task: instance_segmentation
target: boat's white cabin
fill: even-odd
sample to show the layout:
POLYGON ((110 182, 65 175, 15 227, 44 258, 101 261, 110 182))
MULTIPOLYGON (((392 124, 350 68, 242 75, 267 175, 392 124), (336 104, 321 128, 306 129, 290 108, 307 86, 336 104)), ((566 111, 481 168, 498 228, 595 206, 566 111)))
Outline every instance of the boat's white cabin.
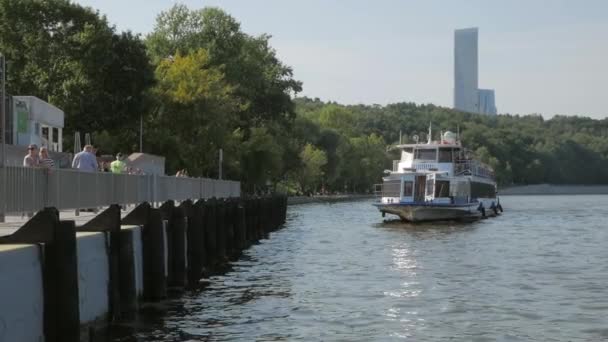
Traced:
POLYGON ((440 144, 433 143, 429 144, 406 144, 397 146, 401 151, 401 156, 400 160, 394 162, 392 172, 396 173, 411 172, 446 173, 450 176, 453 176, 455 171, 454 162, 462 158, 462 149, 459 143, 445 144, 440 144))
POLYGON ((419 203, 450 204, 467 203, 473 199, 491 197, 495 196, 495 183, 492 169, 476 160, 472 159, 470 155, 453 136, 452 132, 446 132, 440 142, 434 142, 410 144, 401 144, 394 147, 401 152, 400 159, 393 162, 393 168, 388 176, 383 179, 382 192, 382 203, 406 203, 410 202, 419 203))

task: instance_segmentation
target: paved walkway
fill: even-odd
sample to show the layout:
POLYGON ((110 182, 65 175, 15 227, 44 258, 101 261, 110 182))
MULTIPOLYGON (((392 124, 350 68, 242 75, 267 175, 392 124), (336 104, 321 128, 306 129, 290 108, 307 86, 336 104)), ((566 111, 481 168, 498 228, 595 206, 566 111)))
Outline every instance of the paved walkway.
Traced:
MULTIPOLYGON (((29 219, 27 216, 13 215, 7 215, 5 218, 5 222, 0 223, 0 236, 10 235, 25 224, 29 219)), ((93 212, 87 212, 81 211, 77 217, 74 210, 66 210, 60 211, 60 220, 74 220, 76 223, 76 225, 81 225, 89 221, 94 217, 103 211, 104 208, 95 213, 93 212)), ((121 211, 121 216, 124 217, 132 210, 136 207, 130 205, 127 210, 121 211)))

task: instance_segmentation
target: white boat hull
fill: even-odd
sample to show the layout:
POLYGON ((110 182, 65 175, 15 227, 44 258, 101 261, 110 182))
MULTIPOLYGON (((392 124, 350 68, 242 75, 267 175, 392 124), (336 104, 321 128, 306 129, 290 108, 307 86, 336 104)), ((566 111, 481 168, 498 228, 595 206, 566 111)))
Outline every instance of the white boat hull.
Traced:
MULTIPOLYGON (((452 220, 478 219, 484 216, 479 208, 481 203, 471 203, 459 205, 443 205, 407 203, 383 204, 375 204, 381 212, 399 216, 402 220, 412 222, 452 220)), ((482 201, 486 216, 495 216, 494 211, 490 209, 491 204, 494 203, 495 199, 486 199, 482 201)))

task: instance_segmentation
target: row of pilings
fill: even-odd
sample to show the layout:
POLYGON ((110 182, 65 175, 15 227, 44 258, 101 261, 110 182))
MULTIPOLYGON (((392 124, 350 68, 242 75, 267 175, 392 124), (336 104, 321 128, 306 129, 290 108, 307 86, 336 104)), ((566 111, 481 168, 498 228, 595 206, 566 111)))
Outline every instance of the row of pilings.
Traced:
POLYGON ((44 291, 44 333, 46 342, 95 341, 95 329, 84 327, 79 314, 79 278, 76 232, 106 232, 108 237, 107 254, 109 269, 108 304, 109 310, 105 324, 133 319, 142 307, 142 303, 158 302, 167 298, 169 293, 199 288, 206 277, 226 271, 231 260, 236 260, 244 250, 281 227, 286 219, 287 196, 270 196, 221 199, 215 198, 195 201, 165 202, 157 208, 143 202, 122 219, 119 205, 113 205, 80 227, 73 221, 60 221, 58 212, 53 208, 47 208, 38 213, 14 234, 0 238, 0 243, 6 244, 27 243, 44 243, 43 287, 44 291), (143 286, 143 296, 138 292, 137 247, 140 242, 143 264, 143 286), (135 241, 137 237, 131 229, 124 229, 125 225, 141 227, 141 242, 135 241))

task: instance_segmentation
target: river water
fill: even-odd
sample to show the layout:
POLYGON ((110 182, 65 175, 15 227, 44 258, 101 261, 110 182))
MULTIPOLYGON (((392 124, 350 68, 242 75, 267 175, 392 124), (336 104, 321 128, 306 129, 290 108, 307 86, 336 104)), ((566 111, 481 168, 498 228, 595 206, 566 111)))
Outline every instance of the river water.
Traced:
POLYGON ((505 211, 501 217, 466 224, 448 223, 415 225, 383 220, 370 201, 328 204, 310 204, 289 207, 286 226, 248 250, 227 274, 211 278, 208 288, 169 301, 163 309, 144 316, 135 326, 113 334, 112 342, 143 341, 284 341, 302 340, 313 341, 591 341, 608 340, 608 196, 504 196, 501 201, 505 211))

